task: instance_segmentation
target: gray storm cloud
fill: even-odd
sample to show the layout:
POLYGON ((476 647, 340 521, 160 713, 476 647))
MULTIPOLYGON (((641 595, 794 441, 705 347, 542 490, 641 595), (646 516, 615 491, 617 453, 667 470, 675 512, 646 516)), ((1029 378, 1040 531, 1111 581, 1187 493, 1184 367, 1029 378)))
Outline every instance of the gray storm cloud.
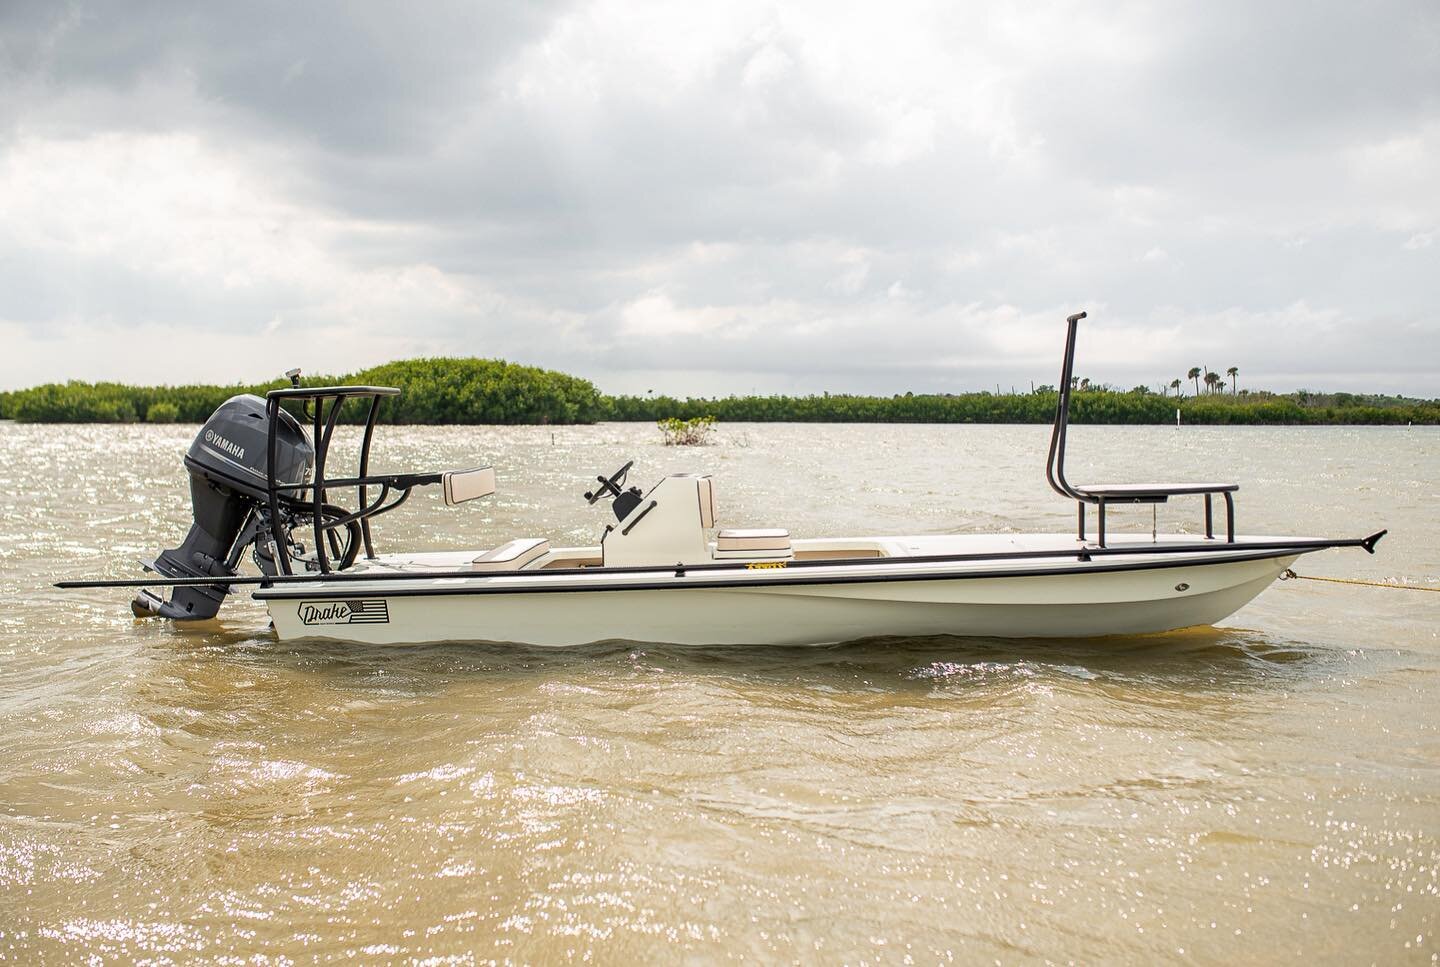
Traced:
POLYGON ((1430 3, 1140 6, 866 5, 737 3, 713 10, 601 0, 593 3, 388 5, 4 4, 0 21, 0 333, 15 350, 0 359, 0 385, 68 378, 254 380, 294 362, 326 372, 422 353, 497 355, 581 373, 610 391, 925 391, 1052 383, 1060 318, 1081 305, 1093 311, 1083 365, 1096 381, 1157 386, 1195 365, 1239 366, 1248 386, 1366 389, 1436 396, 1440 333, 1433 311, 1440 247, 1440 9, 1430 3))

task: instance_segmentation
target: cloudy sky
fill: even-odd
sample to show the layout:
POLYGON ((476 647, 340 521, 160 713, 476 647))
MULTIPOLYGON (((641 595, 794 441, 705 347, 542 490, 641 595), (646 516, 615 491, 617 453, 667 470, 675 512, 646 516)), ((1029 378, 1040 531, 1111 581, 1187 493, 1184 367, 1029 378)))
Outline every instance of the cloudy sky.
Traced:
POLYGON ((1089 309, 1079 371, 1099 382, 1159 385, 1195 366, 1239 367, 1241 387, 1354 389, 1440 397, 1440 4, 1414 2, 970 3, 577 2, 191 4, 4 0, 0 15, 0 388, 71 378, 156 382, 262 380, 295 365, 332 373, 411 355, 488 355, 570 371, 614 392, 943 391, 1054 382, 1064 315, 1089 309))

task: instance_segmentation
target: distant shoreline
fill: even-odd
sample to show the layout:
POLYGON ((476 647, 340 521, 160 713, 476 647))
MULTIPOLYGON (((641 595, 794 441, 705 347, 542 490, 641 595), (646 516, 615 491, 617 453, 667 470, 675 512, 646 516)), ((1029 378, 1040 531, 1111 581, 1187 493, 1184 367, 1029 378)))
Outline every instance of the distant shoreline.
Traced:
MULTIPOLYGON (((658 421, 662 419, 712 416, 720 422, 1006 424, 1049 424, 1053 419, 1057 393, 1046 385, 1028 393, 905 394, 886 397, 839 394, 803 396, 736 396, 713 399, 605 395, 587 380, 554 371, 486 359, 440 358, 395 362, 339 377, 313 377, 305 385, 350 384, 398 386, 403 394, 381 409, 384 423, 428 425, 552 425, 658 421)), ((1072 422, 1083 424, 1143 425, 1174 424, 1178 408, 1183 425, 1440 425, 1440 401, 1367 394, 1251 391, 1206 393, 1178 397, 1137 388, 1128 392, 1105 388, 1079 390, 1072 396, 1072 422)), ((109 383, 68 382, 0 393, 0 418, 32 423, 202 423, 225 398, 242 393, 259 394, 288 384, 279 380, 259 385, 151 387, 109 383)), ((358 422, 364 414, 358 407, 344 415, 344 422, 358 422)))

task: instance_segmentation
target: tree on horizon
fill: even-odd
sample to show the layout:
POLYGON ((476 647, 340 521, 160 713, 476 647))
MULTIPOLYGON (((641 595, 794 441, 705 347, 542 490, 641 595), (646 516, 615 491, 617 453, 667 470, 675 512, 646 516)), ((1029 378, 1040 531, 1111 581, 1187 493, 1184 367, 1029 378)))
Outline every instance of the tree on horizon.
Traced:
POLYGON ((1196 396, 1199 396, 1199 380, 1202 371, 1200 367, 1192 367, 1188 372, 1187 377, 1195 381, 1196 396))
POLYGON ((1231 382, 1232 394, 1236 393, 1238 389, 1237 379, 1238 375, 1238 367, 1232 366, 1226 370, 1227 375, 1231 378, 1231 382))

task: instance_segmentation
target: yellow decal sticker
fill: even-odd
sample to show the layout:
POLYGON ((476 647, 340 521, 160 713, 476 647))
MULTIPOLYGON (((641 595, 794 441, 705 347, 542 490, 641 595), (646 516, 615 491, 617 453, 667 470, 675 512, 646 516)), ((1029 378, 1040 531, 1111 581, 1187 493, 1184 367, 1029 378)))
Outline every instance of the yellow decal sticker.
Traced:
POLYGON ((782 569, 787 567, 787 562, 783 561, 776 561, 772 562, 753 562, 746 565, 747 569, 782 569))

